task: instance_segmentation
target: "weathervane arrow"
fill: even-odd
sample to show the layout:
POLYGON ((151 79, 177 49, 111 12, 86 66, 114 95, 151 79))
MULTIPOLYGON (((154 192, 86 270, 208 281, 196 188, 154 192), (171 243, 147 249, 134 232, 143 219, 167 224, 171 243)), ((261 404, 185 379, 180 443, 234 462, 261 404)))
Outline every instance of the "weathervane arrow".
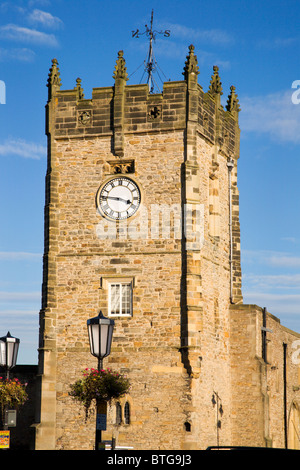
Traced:
POLYGON ((145 26, 146 30, 142 33, 141 34, 138 28, 136 31, 132 31, 132 37, 136 37, 139 38, 140 36, 145 34, 150 37, 150 41, 151 39, 155 39, 155 35, 158 34, 162 34, 166 37, 169 37, 170 35, 170 30, 159 31, 153 30, 153 11, 152 9, 151 17, 151 21, 150 23, 151 27, 149 28, 147 24, 145 26))
POLYGON ((153 9, 151 15, 150 29, 146 23, 145 27, 145 31, 141 33, 139 29, 132 31, 132 37, 138 38, 142 35, 145 35, 149 37, 149 49, 148 56, 147 60, 145 64, 145 70, 147 71, 148 77, 147 83, 148 83, 150 92, 153 93, 154 87, 154 82, 153 73, 155 70, 157 65, 154 57, 153 48, 153 40, 155 40, 157 34, 163 34, 165 38, 170 36, 170 30, 166 29, 161 31, 153 30, 153 9))

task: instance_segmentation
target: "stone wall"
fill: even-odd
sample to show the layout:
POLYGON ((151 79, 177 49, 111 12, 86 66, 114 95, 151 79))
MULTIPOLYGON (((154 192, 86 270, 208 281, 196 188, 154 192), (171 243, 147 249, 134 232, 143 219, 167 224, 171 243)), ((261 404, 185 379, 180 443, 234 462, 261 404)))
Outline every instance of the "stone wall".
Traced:
MULTIPOLYGON (((47 130, 49 146, 49 157, 46 181, 45 236, 45 261, 41 323, 40 365, 43 369, 42 396, 52 397, 41 409, 47 414, 52 410, 52 425, 46 418, 38 428, 39 446, 49 445, 48 425, 54 447, 91 446, 92 439, 84 436, 86 444, 72 444, 71 433, 80 425, 69 410, 68 384, 75 380, 81 368, 93 363, 88 354, 89 349, 85 322, 101 309, 107 315, 107 297, 106 280, 113 277, 130 278, 133 282, 133 317, 117 318, 111 355, 107 363, 128 374, 133 383, 130 395, 132 416, 131 425, 118 434, 123 443, 129 445, 132 433, 137 437, 136 448, 191 448, 208 444, 215 434, 215 414, 210 402, 213 388, 222 389, 223 400, 230 405, 228 382, 228 309, 230 298, 230 280, 240 287, 240 278, 233 280, 229 262, 229 177, 227 162, 229 158, 237 161, 239 138, 236 99, 232 89, 226 112, 221 105, 218 71, 215 67, 209 92, 205 93, 197 83, 198 72, 194 50, 191 46, 184 69, 185 81, 165 83, 162 95, 150 95, 146 85, 126 85, 127 77, 122 51, 117 59, 114 88, 93 89, 92 100, 85 100, 79 79, 74 89, 61 91, 59 71, 55 59, 48 80, 47 130), (129 223, 116 223, 114 239, 107 239, 103 220, 97 211, 95 200, 101 184, 115 174, 125 174, 134 178, 142 190, 142 208, 129 223), (192 228, 192 238, 177 232, 175 219, 187 205, 192 211, 188 222, 192 228), (167 236, 160 235, 168 220, 163 218, 153 231, 153 222, 157 214, 153 209, 161 211, 174 222, 167 236), (205 406, 213 429, 204 432, 202 415, 205 406), (217 365, 216 357, 223 358, 217 365)), ((239 250, 236 250, 235 269, 239 271, 239 250)))
POLYGON ((254 305, 233 305, 231 309, 230 333, 232 387, 232 445, 248 445, 277 447, 284 448, 293 444, 288 438, 289 430, 293 425, 290 415, 293 404, 299 404, 300 397, 299 364, 299 341, 300 335, 282 326, 277 318, 265 311, 265 323, 264 321, 264 309, 254 305), (267 327, 267 331, 261 329, 267 327))
POLYGON ((242 305, 240 256, 239 201, 237 186, 237 165, 239 153, 238 101, 233 86, 225 110, 220 101, 222 89, 216 66, 207 93, 197 82, 199 70, 192 45, 184 68, 184 81, 164 83, 163 94, 151 95, 146 85, 128 85, 123 52, 119 53, 114 74, 115 86, 93 89, 92 99, 85 99, 79 78, 73 90, 62 90, 57 61, 53 61, 48 80, 49 97, 47 106, 48 165, 46 178, 45 237, 43 295, 40 324, 39 372, 41 377, 40 412, 36 443, 36 449, 93 449, 96 416, 85 422, 83 409, 68 396, 69 387, 79 376, 83 367, 96 367, 96 360, 89 353, 86 320, 99 314, 108 315, 108 284, 111 279, 129 280, 133 285, 132 316, 116 317, 111 354, 104 364, 126 374, 132 383, 130 393, 120 401, 123 411, 126 401, 130 406, 130 424, 116 423, 116 405, 109 407, 107 431, 103 435, 105 439, 116 438, 117 444, 142 449, 195 449, 241 441, 261 446, 272 434, 264 430, 267 393, 263 391, 265 365, 255 355, 257 315, 242 305), (106 181, 118 175, 132 178, 141 189, 141 207, 135 215, 127 220, 107 221, 97 209, 99 190, 106 181), (248 419, 243 434, 239 435, 244 417, 248 419))

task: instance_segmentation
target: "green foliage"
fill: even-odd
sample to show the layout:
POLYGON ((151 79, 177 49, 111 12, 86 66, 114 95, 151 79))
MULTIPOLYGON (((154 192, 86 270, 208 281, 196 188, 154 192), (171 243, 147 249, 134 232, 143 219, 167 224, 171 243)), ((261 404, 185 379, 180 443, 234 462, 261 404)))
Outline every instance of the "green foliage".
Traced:
POLYGON ((112 371, 111 369, 103 369, 99 371, 95 369, 85 369, 83 372, 83 378, 78 380, 69 387, 71 388, 69 395, 84 405, 87 417, 90 408, 93 402, 96 404, 103 402, 108 402, 112 400, 121 397, 129 391, 130 385, 129 380, 122 375, 112 371))
POLYGON ((0 376, 0 402, 1 412, 3 413, 5 407, 12 408, 10 409, 17 408, 24 404, 28 397, 26 390, 27 384, 22 384, 17 378, 11 379, 6 379, 0 376))

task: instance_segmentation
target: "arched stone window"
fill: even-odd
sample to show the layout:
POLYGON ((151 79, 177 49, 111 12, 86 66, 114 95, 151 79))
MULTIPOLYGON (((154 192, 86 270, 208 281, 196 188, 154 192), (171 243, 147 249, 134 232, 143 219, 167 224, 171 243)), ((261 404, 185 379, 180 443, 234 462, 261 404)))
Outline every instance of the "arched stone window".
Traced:
POLYGON ((129 425, 130 423, 130 407, 129 402, 126 402, 124 408, 124 418, 125 424, 129 425))
POLYGON ((186 432, 191 432, 191 424, 189 422, 185 422, 184 425, 186 432))
POLYGON ((122 423, 122 408, 120 403, 118 401, 116 404, 116 424, 119 425, 122 423))

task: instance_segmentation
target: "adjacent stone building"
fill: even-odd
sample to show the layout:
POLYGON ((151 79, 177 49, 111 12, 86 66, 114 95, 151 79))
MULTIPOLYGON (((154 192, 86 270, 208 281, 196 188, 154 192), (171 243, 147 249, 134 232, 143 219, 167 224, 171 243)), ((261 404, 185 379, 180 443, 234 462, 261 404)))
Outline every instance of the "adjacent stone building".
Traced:
POLYGON ((97 316, 100 311, 116 320, 111 353, 103 365, 126 374, 131 382, 130 394, 109 406, 107 431, 102 436, 108 441, 114 438, 117 445, 137 449, 203 449, 213 445, 299 447, 299 427, 300 381, 297 351, 300 347, 300 335, 287 329, 264 308, 243 303, 241 284, 239 206, 239 194, 237 186, 237 168, 239 156, 239 103, 234 87, 230 87, 226 109, 221 104, 222 89, 218 67, 214 67, 209 89, 205 92, 198 82, 199 69, 194 47, 190 45, 183 71, 183 81, 165 82, 161 94, 150 94, 147 84, 129 85, 123 52, 119 52, 114 73, 114 86, 94 88, 91 99, 85 99, 80 78, 72 90, 62 90, 58 62, 53 59, 48 80, 48 100, 46 108, 46 131, 48 138, 48 165, 46 179, 44 274, 40 329, 39 360, 40 394, 36 427, 36 449, 94 449, 95 416, 85 422, 84 411, 69 395, 69 387, 86 367, 96 367, 96 360, 90 353, 86 324, 89 318, 97 316))

